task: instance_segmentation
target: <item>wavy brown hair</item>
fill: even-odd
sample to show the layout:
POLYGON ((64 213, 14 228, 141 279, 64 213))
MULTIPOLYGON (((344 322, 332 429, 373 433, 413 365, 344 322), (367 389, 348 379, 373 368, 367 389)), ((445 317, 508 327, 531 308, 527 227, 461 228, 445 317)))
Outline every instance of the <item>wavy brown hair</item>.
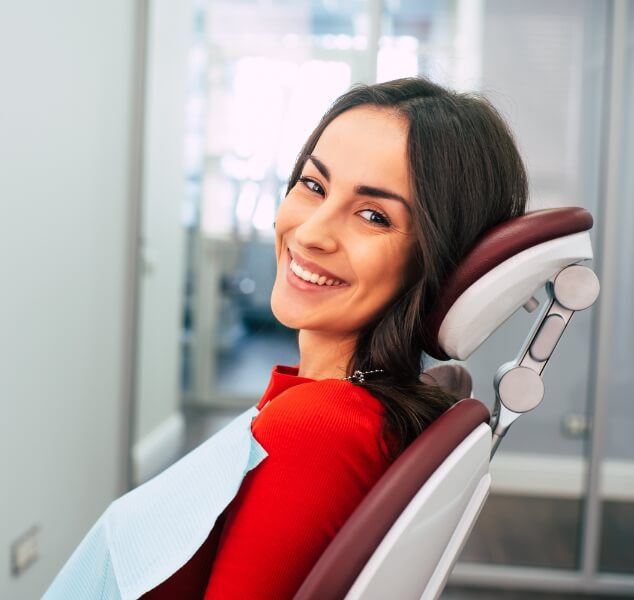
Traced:
POLYGON ((347 366, 346 376, 358 370, 384 369, 383 373, 369 375, 364 382, 357 383, 381 401, 386 410, 384 434, 392 433, 397 441, 392 450, 395 457, 437 417, 458 400, 440 387, 421 382, 420 375, 424 368, 423 322, 433 308, 445 280, 481 235, 495 225, 525 212, 528 190, 526 171, 512 135, 500 114, 486 98, 475 93, 458 93, 437 85, 422 77, 409 77, 376 84, 355 84, 331 105, 300 151, 288 182, 286 194, 296 185, 308 155, 312 152, 325 128, 340 114, 361 104, 391 109, 408 120, 407 157, 411 176, 413 200, 413 230, 416 240, 402 289, 378 317, 365 325, 358 333, 354 351, 347 366))

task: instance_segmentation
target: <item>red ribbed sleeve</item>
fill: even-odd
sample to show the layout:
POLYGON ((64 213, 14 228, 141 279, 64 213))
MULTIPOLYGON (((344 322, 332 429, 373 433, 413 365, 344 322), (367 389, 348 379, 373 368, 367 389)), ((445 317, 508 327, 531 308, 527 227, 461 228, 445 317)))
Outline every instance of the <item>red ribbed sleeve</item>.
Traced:
POLYGON ((237 495, 227 508, 225 521, 205 594, 205 600, 280 600, 291 599, 321 554, 355 508, 389 465, 389 456, 381 435, 383 407, 372 395, 347 381, 327 379, 293 386, 283 391, 264 406, 252 424, 253 435, 268 452, 268 457, 246 476, 237 495))

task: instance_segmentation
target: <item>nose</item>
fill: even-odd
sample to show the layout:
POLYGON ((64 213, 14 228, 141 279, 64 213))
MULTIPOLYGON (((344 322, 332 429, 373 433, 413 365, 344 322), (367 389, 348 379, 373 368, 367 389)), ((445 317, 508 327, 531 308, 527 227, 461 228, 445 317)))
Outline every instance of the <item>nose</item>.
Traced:
POLYGON ((341 220, 329 206, 326 206, 326 201, 307 215, 303 222, 296 226, 294 235, 296 242, 306 249, 316 249, 325 252, 334 252, 338 246, 338 237, 341 233, 341 220))

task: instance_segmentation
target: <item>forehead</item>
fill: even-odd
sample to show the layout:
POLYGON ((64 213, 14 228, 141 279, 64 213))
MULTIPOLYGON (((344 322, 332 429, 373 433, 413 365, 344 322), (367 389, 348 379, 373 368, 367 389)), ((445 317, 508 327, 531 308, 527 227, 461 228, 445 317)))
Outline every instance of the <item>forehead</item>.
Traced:
POLYGON ((336 117, 324 130, 313 151, 330 169, 334 178, 348 179, 353 183, 389 186, 407 197, 409 185, 407 154, 407 145, 408 123, 406 118, 388 109, 368 106, 360 106, 349 110, 336 117))

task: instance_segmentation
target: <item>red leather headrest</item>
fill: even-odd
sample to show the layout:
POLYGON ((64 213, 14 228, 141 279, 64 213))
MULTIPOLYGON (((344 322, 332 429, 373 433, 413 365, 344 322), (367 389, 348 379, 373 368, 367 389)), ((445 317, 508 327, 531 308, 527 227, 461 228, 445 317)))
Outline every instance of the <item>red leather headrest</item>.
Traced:
POLYGON ((431 313, 425 318, 424 351, 438 360, 447 360, 451 358, 443 351, 438 342, 438 333, 444 317, 461 294, 480 278, 502 262, 523 251, 538 244, 557 238, 588 230, 593 226, 593 217, 588 211, 580 207, 561 207, 532 211, 499 224, 488 231, 479 239, 465 256, 457 268, 444 284, 442 293, 431 313))

